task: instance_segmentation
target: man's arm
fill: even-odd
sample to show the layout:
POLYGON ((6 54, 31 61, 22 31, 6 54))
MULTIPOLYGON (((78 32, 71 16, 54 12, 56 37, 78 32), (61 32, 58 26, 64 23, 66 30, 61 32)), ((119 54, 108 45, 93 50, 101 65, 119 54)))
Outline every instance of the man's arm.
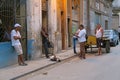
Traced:
POLYGON ((15 35, 14 34, 14 39, 17 40, 17 39, 21 39, 21 36, 19 32, 17 36, 15 35))
POLYGON ((81 31, 78 29, 75 34, 76 37, 79 33, 81 31))
POLYGON ((15 31, 12 31, 11 33, 11 37, 12 35, 15 40, 20 39, 21 39, 21 36, 19 32, 17 36, 15 31))
POLYGON ((41 33, 43 36, 47 38, 48 37, 42 29, 41 33))
POLYGON ((78 35, 76 36, 79 38, 80 38, 85 34, 84 31, 80 31, 78 35))
POLYGON ((103 33, 104 33, 103 29, 101 29, 102 36, 103 38, 103 33))
POLYGON ((14 38, 15 40, 20 39, 22 38, 18 36, 14 36, 14 38))
POLYGON ((95 28, 95 33, 96 35, 97 28, 95 28))

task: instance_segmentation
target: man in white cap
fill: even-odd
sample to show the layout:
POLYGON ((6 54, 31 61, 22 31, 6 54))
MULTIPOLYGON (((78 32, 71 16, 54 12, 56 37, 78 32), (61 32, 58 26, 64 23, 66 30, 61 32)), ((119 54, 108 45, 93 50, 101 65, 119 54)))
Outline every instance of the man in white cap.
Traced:
POLYGON ((20 32, 21 26, 21 25, 17 23, 14 25, 14 28, 11 32, 11 37, 12 45, 17 53, 18 55, 18 64, 22 66, 28 65, 25 63, 24 64, 23 53, 22 47, 20 42, 21 36, 19 30, 20 32))

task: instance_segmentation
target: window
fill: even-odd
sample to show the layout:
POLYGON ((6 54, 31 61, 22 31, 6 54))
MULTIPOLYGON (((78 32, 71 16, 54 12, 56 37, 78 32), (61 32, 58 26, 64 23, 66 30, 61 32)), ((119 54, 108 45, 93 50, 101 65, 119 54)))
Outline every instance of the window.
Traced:
POLYGON ((25 11, 23 11, 23 13, 20 12, 20 10, 25 10, 25 5, 24 5, 26 1, 27 0, 0 0, 0 42, 10 41, 10 34, 11 30, 13 27, 14 23, 19 22, 21 23, 22 20, 20 19, 24 19, 22 18, 26 16, 23 15, 25 11))
POLYGON ((1 21, 0 26, 0 42, 9 41, 10 39, 10 33, 11 27, 10 27, 13 23, 14 19, 13 21, 14 17, 13 14, 14 16, 14 9, 13 11, 14 7, 13 3, 14 5, 14 0, 0 0, 0 23, 1 21))
POLYGON ((72 0, 72 9, 76 9, 80 7, 80 5, 79 7, 80 3, 79 0, 72 0))
POLYGON ((95 13, 95 24, 101 24, 101 14, 97 13, 95 13))
POLYGON ((100 4, 97 0, 95 4, 95 5, 98 10, 100 9, 100 4))

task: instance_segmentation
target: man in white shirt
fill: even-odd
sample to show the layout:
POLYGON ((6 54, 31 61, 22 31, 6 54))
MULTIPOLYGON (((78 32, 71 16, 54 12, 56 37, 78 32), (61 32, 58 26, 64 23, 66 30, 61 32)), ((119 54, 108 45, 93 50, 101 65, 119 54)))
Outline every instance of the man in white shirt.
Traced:
POLYGON ((80 54, 79 56, 82 60, 82 58, 85 59, 86 59, 85 52, 85 48, 86 36, 86 31, 83 25, 80 25, 79 29, 80 29, 78 36, 78 41, 80 44, 80 54))
POLYGON ((18 64, 24 66, 28 64, 24 63, 23 54, 23 52, 22 47, 20 42, 21 36, 19 30, 20 32, 21 26, 21 25, 17 23, 14 25, 14 28, 11 32, 11 39, 12 45, 17 53, 18 55, 18 64))
POLYGON ((101 47, 102 45, 101 46, 102 42, 103 33, 103 29, 100 24, 98 24, 95 30, 96 39, 97 43, 98 51, 98 55, 101 55, 102 53, 101 47))

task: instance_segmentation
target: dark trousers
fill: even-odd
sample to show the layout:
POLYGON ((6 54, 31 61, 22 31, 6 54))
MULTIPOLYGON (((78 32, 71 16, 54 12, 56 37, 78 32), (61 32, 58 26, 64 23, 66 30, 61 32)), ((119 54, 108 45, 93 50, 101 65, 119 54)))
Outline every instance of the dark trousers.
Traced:
POLYGON ((73 37, 73 47, 74 53, 78 53, 76 52, 76 48, 77 38, 75 37, 73 37))
POLYGON ((49 55, 48 47, 49 49, 48 45, 48 41, 46 41, 48 40, 44 41, 43 45, 45 53, 46 58, 49 58, 49 56, 48 53, 49 55))
POLYGON ((119 41, 120 39, 120 32, 119 34, 119 41))

